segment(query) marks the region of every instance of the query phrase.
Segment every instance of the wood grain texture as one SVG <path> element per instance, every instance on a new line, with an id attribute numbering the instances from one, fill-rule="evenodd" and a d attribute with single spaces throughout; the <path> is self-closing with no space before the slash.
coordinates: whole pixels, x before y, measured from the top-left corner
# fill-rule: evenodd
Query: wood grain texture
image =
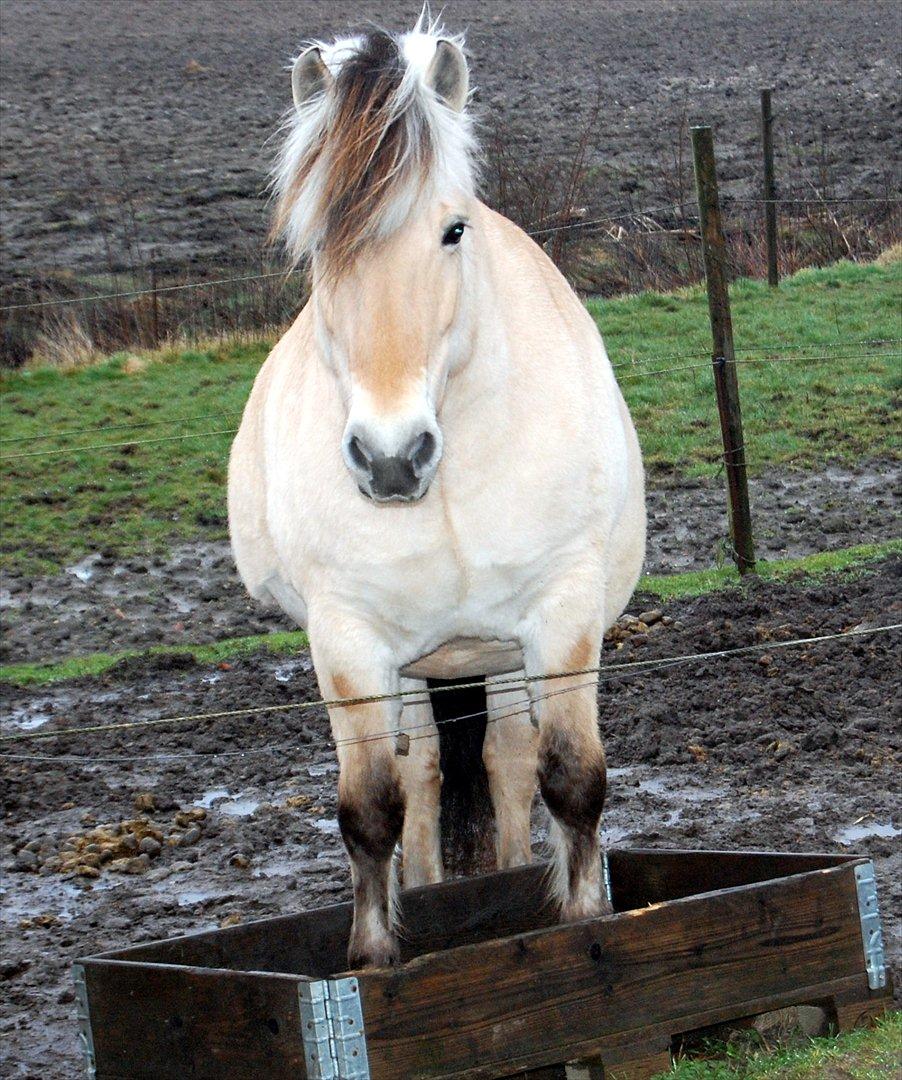
<path id="1" fill-rule="evenodd" d="M 364 973 L 360 979 L 372 1077 L 377 1080 L 393 1077 L 500 1076 L 605 1049 L 610 1053 L 644 1039 L 645 1029 L 667 1020 L 673 1033 L 695 1012 L 724 1007 L 741 1014 L 745 1000 L 771 997 L 823 982 L 826 968 L 832 978 L 861 974 L 863 963 L 853 871 L 848 865 L 809 874 L 651 907 L 420 958 L 395 972 Z"/>
<path id="2" fill-rule="evenodd" d="M 322 977 L 343 971 L 353 909 L 346 903 L 213 931 L 208 931 L 101 954 L 102 958 L 243 970 L 268 971 Z M 545 901 L 543 882 L 547 866 L 534 865 L 402 892 L 402 959 L 406 961 L 421 955 L 553 925 L 555 915 Z M 609 856 L 615 910 L 620 911 L 727 887 L 733 887 L 850 862 L 849 856 L 613 849 Z"/>
<path id="3" fill-rule="evenodd" d="M 303 1080 L 306 1076 L 299 1018 L 298 979 L 277 975 L 90 960 L 84 962 L 99 1080 L 126 1077 L 130 1080 L 225 1080 Z"/>
<path id="4" fill-rule="evenodd" d="M 372 1080 L 525 1075 L 540 1080 L 565 1076 L 564 1062 L 583 1059 L 617 1080 L 638 1080 L 666 1067 L 672 1038 L 682 1032 L 794 1004 L 823 1003 L 833 1010 L 843 1029 L 883 1012 L 892 991 L 868 991 L 854 878 L 855 856 L 616 850 L 609 856 L 616 915 L 558 927 L 544 898 L 545 866 L 539 865 L 407 891 L 402 897 L 405 964 L 397 969 L 359 973 Z M 304 978 L 338 973 L 343 965 L 352 909 L 346 904 L 118 951 L 84 961 L 100 1080 L 257 1080 L 301 1080 L 305 1077 L 297 989 Z"/>

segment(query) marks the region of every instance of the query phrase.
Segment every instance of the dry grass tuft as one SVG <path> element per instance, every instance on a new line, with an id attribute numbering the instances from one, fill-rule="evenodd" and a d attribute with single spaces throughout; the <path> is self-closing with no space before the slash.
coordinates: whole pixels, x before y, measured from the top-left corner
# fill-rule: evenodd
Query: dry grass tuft
<path id="1" fill-rule="evenodd" d="M 902 262 L 902 241 L 897 241 L 880 253 L 874 261 L 877 265 L 885 267 L 895 265 Z"/>

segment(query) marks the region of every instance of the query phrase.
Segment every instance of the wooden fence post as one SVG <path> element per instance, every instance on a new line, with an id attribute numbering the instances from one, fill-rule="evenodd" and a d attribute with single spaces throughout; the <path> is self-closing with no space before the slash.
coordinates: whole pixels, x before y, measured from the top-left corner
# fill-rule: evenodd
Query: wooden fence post
<path id="1" fill-rule="evenodd" d="M 740 574 L 755 570 L 755 562 L 749 503 L 743 432 L 733 340 L 726 267 L 727 262 L 718 191 L 712 131 L 708 125 L 691 128 L 713 347 L 714 378 L 724 451 L 723 457 L 728 489 L 730 530 L 734 557 Z"/>
<path id="2" fill-rule="evenodd" d="M 772 88 L 762 88 L 761 93 L 761 127 L 763 158 L 763 183 L 765 226 L 768 267 L 768 285 L 775 287 L 779 285 L 777 213 L 773 137 Z"/>
<path id="3" fill-rule="evenodd" d="M 152 326 L 153 340 L 152 347 L 156 349 L 160 348 L 160 323 L 159 298 L 157 290 L 157 277 L 155 265 L 151 265 L 150 272 L 152 296 Z"/>

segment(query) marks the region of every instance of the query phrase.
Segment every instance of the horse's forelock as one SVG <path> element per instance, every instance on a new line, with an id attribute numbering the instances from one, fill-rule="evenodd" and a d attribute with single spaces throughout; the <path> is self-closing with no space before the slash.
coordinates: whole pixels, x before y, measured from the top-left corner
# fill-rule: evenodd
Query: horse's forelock
<path id="1" fill-rule="evenodd" d="M 374 31 L 356 41 L 354 50 L 346 51 L 330 88 L 296 112 L 274 177 L 277 196 L 274 232 L 283 234 L 295 261 L 315 254 L 321 269 L 331 276 L 342 272 L 367 243 L 394 230 L 406 219 L 436 161 L 438 133 L 417 73 L 410 70 L 397 39 L 383 31 Z M 465 151 L 469 149 L 469 128 L 461 117 Z"/>

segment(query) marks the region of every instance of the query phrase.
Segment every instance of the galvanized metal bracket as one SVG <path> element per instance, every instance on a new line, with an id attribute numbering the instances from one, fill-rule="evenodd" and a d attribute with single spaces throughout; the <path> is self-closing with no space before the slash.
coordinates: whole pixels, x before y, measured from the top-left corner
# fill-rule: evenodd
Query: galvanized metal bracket
<path id="1" fill-rule="evenodd" d="M 873 862 L 869 861 L 854 868 L 864 953 L 869 988 L 873 990 L 886 987 L 886 976 L 885 955 L 881 921 L 878 903 L 876 881 Z"/>
<path id="2" fill-rule="evenodd" d="M 370 1075 L 358 979 L 352 977 L 315 980 L 299 984 L 299 1006 L 308 1080 L 369 1080 Z"/>
<path id="3" fill-rule="evenodd" d="M 602 866 L 603 886 L 607 902 L 612 905 L 612 890 L 609 860 L 607 852 L 602 852 Z"/>
<path id="4" fill-rule="evenodd" d="M 97 1074 L 95 1053 L 84 967 L 80 964 L 74 964 L 72 969 L 75 986 L 75 996 L 79 1034 L 79 1038 L 85 1062 L 88 1080 L 95 1080 Z"/>

